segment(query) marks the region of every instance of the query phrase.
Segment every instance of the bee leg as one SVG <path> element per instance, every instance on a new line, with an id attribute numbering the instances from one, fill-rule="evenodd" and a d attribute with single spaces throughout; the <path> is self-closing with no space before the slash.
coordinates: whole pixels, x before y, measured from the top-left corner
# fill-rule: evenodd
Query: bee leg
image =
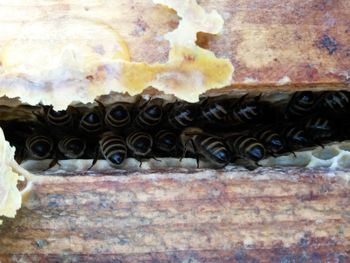
<path id="1" fill-rule="evenodd" d="M 161 160 L 156 158 L 156 156 L 152 156 L 151 158 L 159 162 L 161 162 Z"/>
<path id="2" fill-rule="evenodd" d="M 138 159 L 136 160 L 140 162 L 139 167 L 140 169 L 142 166 L 142 162 L 143 164 L 142 159 Z"/>
<path id="3" fill-rule="evenodd" d="M 192 145 L 193 149 L 195 153 L 197 166 L 197 170 L 199 167 L 199 158 L 198 151 L 197 150 L 194 142 L 193 139 L 190 139 L 190 141 Z"/>
<path id="4" fill-rule="evenodd" d="M 25 148 L 21 148 L 18 152 L 18 154 L 16 154 L 15 159 L 15 161 L 19 164 L 21 164 L 26 157 L 26 153 Z"/>
<path id="5" fill-rule="evenodd" d="M 98 159 L 99 149 L 98 145 L 95 150 L 94 157 L 93 161 L 91 165 L 88 169 L 89 170 L 91 170 L 96 163 Z"/>

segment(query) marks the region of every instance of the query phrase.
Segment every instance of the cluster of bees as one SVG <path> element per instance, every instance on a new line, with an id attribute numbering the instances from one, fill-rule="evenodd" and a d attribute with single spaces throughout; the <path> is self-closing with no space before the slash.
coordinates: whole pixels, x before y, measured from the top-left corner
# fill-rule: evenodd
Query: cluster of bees
<path id="1" fill-rule="evenodd" d="M 8 121 L 1 124 L 7 138 L 16 148 L 16 158 L 19 163 L 25 159 L 53 159 L 50 168 L 62 159 L 92 159 L 91 168 L 98 159 L 105 158 L 112 167 L 121 168 L 127 157 L 133 157 L 141 162 L 147 158 L 167 157 L 181 158 L 186 157 L 196 158 L 198 166 L 200 159 L 218 169 L 232 163 L 242 164 L 246 167 L 253 169 L 258 166 L 258 162 L 268 156 L 276 156 L 305 148 L 324 144 L 330 141 L 344 140 L 349 138 L 350 120 L 347 120 L 350 110 L 350 93 L 345 91 L 336 91 L 318 92 L 303 91 L 292 94 L 288 100 L 282 103 L 272 103 L 263 100 L 261 96 L 243 96 L 235 99 L 223 96 L 202 98 L 199 103 L 190 103 L 182 101 L 168 102 L 160 98 L 145 99 L 141 97 L 134 103 L 120 101 L 106 105 L 99 101 L 95 102 L 93 107 L 76 107 L 70 106 L 65 110 L 56 112 L 52 106 L 40 105 L 40 110 L 34 110 L 36 121 Z"/>

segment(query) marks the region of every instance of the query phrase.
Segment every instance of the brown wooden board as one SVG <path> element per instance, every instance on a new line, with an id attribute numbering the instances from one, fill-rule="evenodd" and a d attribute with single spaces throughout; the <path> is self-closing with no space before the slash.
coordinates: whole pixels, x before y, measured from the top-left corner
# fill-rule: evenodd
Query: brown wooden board
<path id="1" fill-rule="evenodd" d="M 0 230 L 0 262 L 7 262 L 150 262 L 350 262 L 350 211 L 349 184 L 333 173 L 313 172 L 302 170 L 291 170 L 287 173 L 279 170 L 258 170 L 249 174 L 243 169 L 223 172 L 211 170 L 139 172 L 116 174 L 113 170 L 110 174 L 91 176 L 68 175 L 58 174 L 51 176 L 38 176 L 32 193 L 14 220 L 7 220 Z"/>

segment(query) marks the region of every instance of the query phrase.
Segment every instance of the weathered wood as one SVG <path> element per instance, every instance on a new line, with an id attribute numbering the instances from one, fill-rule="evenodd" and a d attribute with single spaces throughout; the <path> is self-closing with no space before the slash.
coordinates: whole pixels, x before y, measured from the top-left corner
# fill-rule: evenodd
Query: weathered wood
<path id="1" fill-rule="evenodd" d="M 326 173 L 297 170 L 292 170 L 287 173 L 276 170 L 259 171 L 247 173 L 243 170 L 219 171 L 205 170 L 182 172 L 136 172 L 119 176 L 65 176 L 61 175 L 37 177 L 33 192 L 15 220 L 7 220 L 0 230 L 0 261 L 43 262 L 71 261 L 78 262 L 133 262 L 137 261 L 150 262 L 233 262 L 348 262 L 350 258 L 350 211 L 349 184 L 339 177 L 327 177 Z"/>

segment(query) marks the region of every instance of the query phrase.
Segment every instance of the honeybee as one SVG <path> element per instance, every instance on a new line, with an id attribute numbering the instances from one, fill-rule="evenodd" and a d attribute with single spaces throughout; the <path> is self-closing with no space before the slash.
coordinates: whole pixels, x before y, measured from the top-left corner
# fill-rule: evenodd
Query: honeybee
<path id="1" fill-rule="evenodd" d="M 102 136 L 99 142 L 101 152 L 104 157 L 112 167 L 120 167 L 126 159 L 127 157 L 127 147 L 125 141 L 121 136 L 114 134 L 111 132 L 107 132 L 102 135 Z"/>
<path id="2" fill-rule="evenodd" d="M 25 146 L 28 153 L 31 158 L 38 160 L 42 160 L 50 158 L 53 154 L 54 145 L 54 141 L 49 137 L 44 135 L 35 134 L 35 135 L 30 136 L 26 139 Z"/>
<path id="3" fill-rule="evenodd" d="M 335 135 L 335 131 L 333 123 L 328 119 L 320 117 L 312 117 L 306 122 L 305 126 L 305 130 L 308 137 L 313 141 L 317 143 L 321 143 L 323 141 L 331 139 Z"/>
<path id="4" fill-rule="evenodd" d="M 315 108 L 316 102 L 316 96 L 313 92 L 309 91 L 304 91 L 302 92 L 295 92 L 292 97 L 289 101 L 287 106 L 285 110 L 285 117 L 288 119 L 294 119 L 298 118 L 303 117 L 312 113 Z"/>
<path id="5" fill-rule="evenodd" d="M 86 142 L 84 139 L 74 136 L 66 136 L 59 140 L 58 144 L 58 148 L 60 152 L 64 155 L 64 157 L 71 159 L 76 159 L 80 158 L 84 155 L 86 148 Z"/>
<path id="6" fill-rule="evenodd" d="M 151 99 L 139 107 L 139 109 L 136 109 L 136 115 L 134 121 L 135 126 L 139 128 L 144 129 L 152 128 L 160 124 L 163 118 L 163 105 L 164 101 L 161 99 Z"/>
<path id="7" fill-rule="evenodd" d="M 261 130 L 258 129 L 257 132 L 253 133 L 254 137 L 258 139 L 264 146 L 267 152 L 274 156 L 274 155 L 283 151 L 285 147 L 285 142 L 282 136 L 277 132 L 270 128 L 266 128 Z"/>
<path id="8" fill-rule="evenodd" d="M 267 116 L 266 111 L 266 105 L 260 102 L 261 95 L 256 97 L 253 99 L 246 100 L 247 95 L 245 95 L 240 98 L 236 104 L 232 109 L 230 113 L 231 115 L 231 119 L 234 123 L 239 124 L 256 122 L 256 121 L 260 122 L 264 120 Z"/>
<path id="9" fill-rule="evenodd" d="M 193 104 L 185 102 L 175 102 L 169 111 L 168 116 L 168 122 L 172 128 L 177 129 L 182 129 L 186 127 L 188 127 L 194 124 L 196 118 L 197 112 L 197 107 Z"/>
<path id="10" fill-rule="evenodd" d="M 130 152 L 136 159 L 141 160 L 141 158 L 146 158 L 150 156 L 152 149 L 153 145 L 153 141 L 152 136 L 148 133 L 141 131 L 136 130 L 132 132 L 127 136 L 126 141 L 127 148 L 128 148 Z M 140 160 L 140 165 L 141 167 L 142 163 Z"/>
<path id="11" fill-rule="evenodd" d="M 103 131 L 104 125 L 104 115 L 100 107 L 93 107 L 95 108 L 89 110 L 82 114 L 82 116 L 79 123 L 79 128 L 84 134 L 89 136 L 93 136 Z"/>
<path id="12" fill-rule="evenodd" d="M 183 156 L 188 152 L 192 153 L 196 157 L 197 163 L 197 168 L 199 168 L 199 159 L 201 158 L 209 162 L 216 167 L 224 167 L 229 163 L 231 158 L 231 154 L 225 144 L 221 138 L 206 134 L 200 129 L 196 128 L 187 128 L 182 132 L 181 136 L 181 140 L 184 150 Z"/>
<path id="13" fill-rule="evenodd" d="M 178 142 L 179 136 L 175 133 L 169 130 L 159 130 L 161 131 L 157 132 L 154 138 L 154 148 L 156 152 L 167 157 L 172 156 L 176 156 L 178 152 Z"/>
<path id="14" fill-rule="evenodd" d="M 76 120 L 79 113 L 77 109 L 74 108 L 76 107 L 69 106 L 66 110 L 62 110 L 58 111 L 54 110 L 52 105 L 48 106 L 47 106 L 40 104 L 40 106 L 43 112 L 41 112 L 33 111 L 33 113 L 37 118 L 39 122 L 40 123 L 44 125 L 48 125 L 48 128 L 53 129 L 55 129 L 55 134 L 53 135 L 59 135 L 69 131 L 71 131 L 74 129 L 75 121 Z"/>
<path id="15" fill-rule="evenodd" d="M 127 102 L 117 102 L 105 107 L 101 102 L 97 101 L 102 108 L 103 108 L 105 113 L 104 120 L 105 123 L 108 128 L 112 130 L 118 130 L 125 127 L 130 125 L 131 121 L 131 116 L 132 104 Z"/>
<path id="16" fill-rule="evenodd" d="M 263 144 L 259 142 L 256 138 L 253 137 L 248 135 L 236 134 L 230 134 L 226 136 L 226 142 L 229 147 L 235 158 L 239 159 L 243 159 L 248 161 L 252 161 L 256 164 L 261 160 L 265 158 L 266 152 L 266 150 Z"/>
<path id="17" fill-rule="evenodd" d="M 282 133 L 285 139 L 288 146 L 291 150 L 295 150 L 310 146 L 312 144 L 308 137 L 307 137 L 306 133 L 304 129 L 298 126 L 288 126 L 284 128 Z"/>
<path id="18" fill-rule="evenodd" d="M 329 91 L 331 92 L 327 92 L 323 93 L 321 101 L 321 110 L 322 108 L 324 114 L 328 116 L 330 115 L 334 118 L 338 117 L 338 115 L 342 115 L 350 112 L 350 96 L 349 92 L 345 91 Z"/>
<path id="19" fill-rule="evenodd" d="M 222 124 L 222 122 L 228 119 L 229 110 L 230 106 L 231 103 L 235 103 L 233 99 L 230 100 L 222 98 L 210 98 L 206 97 L 201 103 L 201 121 L 206 122 L 204 123 L 214 124 L 219 123 L 217 124 Z"/>

